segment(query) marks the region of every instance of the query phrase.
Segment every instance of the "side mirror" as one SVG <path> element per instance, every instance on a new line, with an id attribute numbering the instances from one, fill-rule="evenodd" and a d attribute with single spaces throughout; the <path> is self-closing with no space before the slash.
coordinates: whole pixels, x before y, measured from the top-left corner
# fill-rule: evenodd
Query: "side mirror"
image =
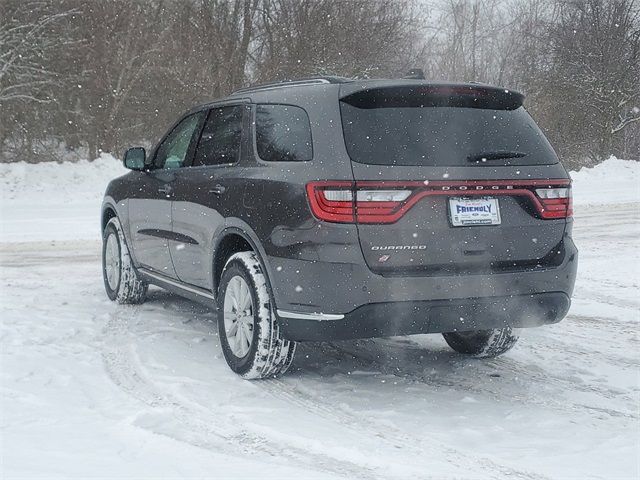
<path id="1" fill-rule="evenodd" d="M 129 169 L 134 170 L 140 171 L 145 169 L 146 152 L 144 148 L 140 147 L 130 148 L 125 151 L 123 163 L 125 167 Z"/>

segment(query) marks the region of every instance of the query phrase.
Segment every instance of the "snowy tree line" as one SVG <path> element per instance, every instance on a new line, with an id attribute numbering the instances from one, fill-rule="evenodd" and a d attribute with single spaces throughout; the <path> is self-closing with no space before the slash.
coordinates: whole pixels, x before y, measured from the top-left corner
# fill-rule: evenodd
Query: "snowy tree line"
<path id="1" fill-rule="evenodd" d="M 119 154 L 128 144 L 153 142 L 182 111 L 194 105 L 226 94 L 239 87 L 261 82 L 319 74 L 330 74 L 361 78 L 400 77 L 412 67 L 422 67 L 428 79 L 488 82 L 518 89 L 527 94 L 526 105 L 569 166 L 597 162 L 612 153 L 624 158 L 640 158 L 640 10 L 637 0 L 121 0 L 0 0 L 0 161 L 33 161 L 54 160 L 60 148 L 76 150 L 94 159 L 101 150 Z"/>

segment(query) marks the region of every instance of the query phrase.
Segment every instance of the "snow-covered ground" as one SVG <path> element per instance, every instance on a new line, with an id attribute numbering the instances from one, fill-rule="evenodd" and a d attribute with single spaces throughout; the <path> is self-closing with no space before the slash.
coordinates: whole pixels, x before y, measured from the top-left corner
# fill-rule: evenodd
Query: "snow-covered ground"
<path id="1" fill-rule="evenodd" d="M 118 306 L 106 300 L 100 275 L 98 218 L 101 193 L 109 178 L 125 172 L 119 163 L 106 156 L 94 163 L 0 166 L 2 192 L 0 246 L 0 478 L 34 478 L 334 478 L 623 479 L 640 477 L 640 294 L 640 163 L 612 159 L 594 168 L 573 173 L 576 209 L 575 238 L 580 250 L 580 266 L 573 306 L 567 319 L 556 325 L 524 331 L 519 344 L 504 357 L 486 361 L 457 357 L 436 335 L 301 346 L 291 372 L 281 379 L 256 382 L 240 380 L 225 366 L 216 332 L 216 314 L 156 288 L 146 304 L 134 307 Z"/>

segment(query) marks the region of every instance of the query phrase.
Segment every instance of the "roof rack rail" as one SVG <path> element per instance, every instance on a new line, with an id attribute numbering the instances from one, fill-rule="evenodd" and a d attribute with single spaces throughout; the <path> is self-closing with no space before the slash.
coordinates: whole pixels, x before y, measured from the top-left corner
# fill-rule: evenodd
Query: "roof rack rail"
<path id="1" fill-rule="evenodd" d="M 272 82 L 241 88 L 233 92 L 233 94 L 249 92 L 277 88 L 325 84 L 335 84 L 351 82 L 352 80 L 346 77 L 332 76 L 318 76 L 316 77 L 312 77 Z"/>

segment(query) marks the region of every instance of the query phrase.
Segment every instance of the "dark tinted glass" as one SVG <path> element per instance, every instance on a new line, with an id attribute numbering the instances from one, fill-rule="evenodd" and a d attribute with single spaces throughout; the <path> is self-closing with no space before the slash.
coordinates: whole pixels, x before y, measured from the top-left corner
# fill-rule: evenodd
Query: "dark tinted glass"
<path id="1" fill-rule="evenodd" d="M 430 107 L 418 106 L 382 108 L 361 108 L 341 101 L 342 122 L 347 149 L 352 160 L 361 163 L 381 165 L 464 166 L 482 163 L 489 166 L 512 165 L 532 165 L 557 163 L 557 157 L 543 134 L 523 107 L 511 110 L 457 107 Z M 513 158 L 504 158 L 513 153 Z"/>
<path id="2" fill-rule="evenodd" d="M 229 164 L 239 161 L 241 139 L 243 106 L 230 106 L 217 108 L 211 110 L 206 121 L 194 158 L 193 166 Z"/>
<path id="3" fill-rule="evenodd" d="M 311 129 L 308 115 L 302 108 L 288 105 L 258 105 L 256 113 L 256 139 L 258 155 L 264 161 L 307 161 L 312 159 Z"/>

